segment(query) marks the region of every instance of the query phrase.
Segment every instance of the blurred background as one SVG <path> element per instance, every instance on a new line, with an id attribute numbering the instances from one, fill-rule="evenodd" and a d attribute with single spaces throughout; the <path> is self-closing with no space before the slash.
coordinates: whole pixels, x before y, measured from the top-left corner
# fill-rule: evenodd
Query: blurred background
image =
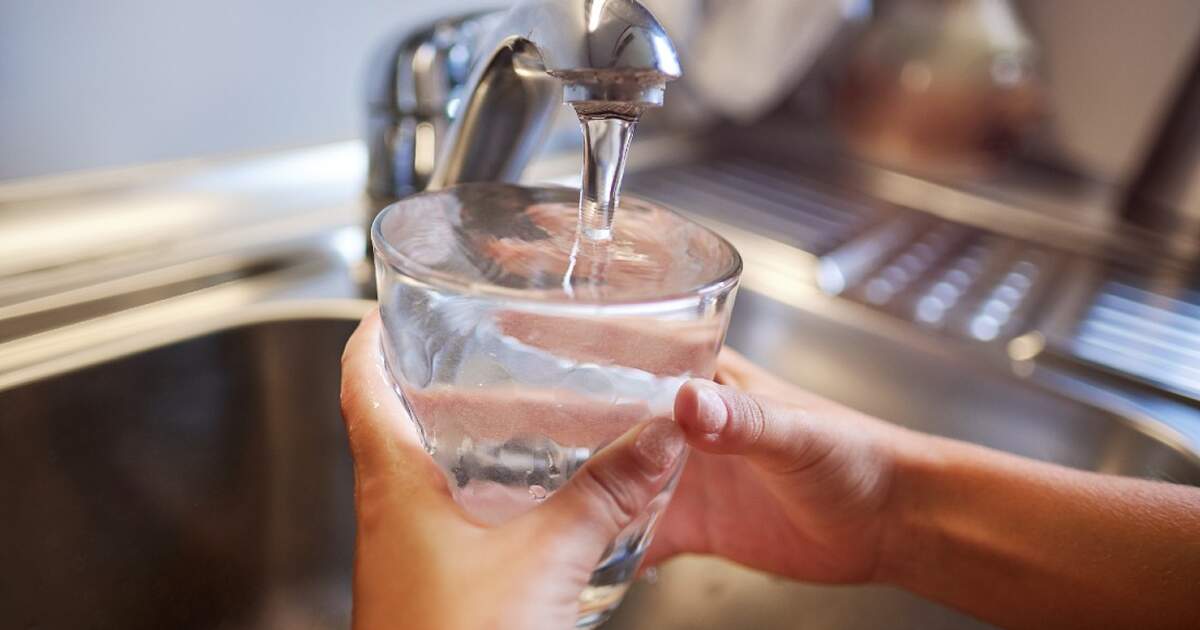
<path id="1" fill-rule="evenodd" d="M 505 3 L 468 0 L 345 0 L 186 1 L 116 0 L 100 3 L 79 0 L 9 1 L 0 5 L 0 37 L 6 53 L 0 59 L 0 133 L 5 149 L 0 157 L 0 180 L 188 157 L 300 146 L 357 137 L 363 134 L 362 105 L 368 60 L 387 38 L 431 19 Z M 1001 38 L 1028 37 L 1043 82 L 1040 105 L 1050 125 L 1044 150 L 1073 169 L 1103 182 L 1125 183 L 1143 160 L 1190 64 L 1200 26 L 1200 6 L 1189 0 L 1155 0 L 1141 4 L 1115 0 L 1060 0 L 1052 2 L 979 3 L 978 11 L 1014 11 L 1024 35 L 997 35 Z M 764 31 L 762 23 L 749 29 L 773 39 L 775 60 L 749 72 L 774 96 L 800 79 L 808 63 L 790 63 L 777 53 L 818 57 L 831 31 L 827 6 L 840 4 L 845 16 L 870 12 L 869 2 L 831 3 L 817 0 L 782 9 L 785 20 Z M 721 13 L 720 1 L 659 0 L 655 8 L 687 29 L 693 11 Z M 932 33 L 949 3 L 917 3 L 898 9 L 926 13 L 912 19 Z M 702 52 L 684 73 L 700 75 L 719 56 Z M 724 48 L 749 45 L 739 24 Z M 769 2 L 758 2 L 762 11 L 781 12 Z M 906 3 L 882 1 L 876 11 Z"/>

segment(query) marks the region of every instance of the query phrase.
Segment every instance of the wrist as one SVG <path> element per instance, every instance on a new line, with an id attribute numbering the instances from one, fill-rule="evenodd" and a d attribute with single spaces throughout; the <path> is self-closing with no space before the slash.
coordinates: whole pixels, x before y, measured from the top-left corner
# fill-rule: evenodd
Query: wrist
<path id="1" fill-rule="evenodd" d="M 944 468 L 953 443 L 947 440 L 901 428 L 897 438 L 890 441 L 891 459 L 891 474 L 887 497 L 881 516 L 882 530 L 873 582 L 903 587 L 911 583 L 917 570 L 922 564 L 922 558 L 928 558 L 936 552 L 932 548 L 936 542 L 936 510 L 923 498 L 937 494 L 929 489 L 930 481 L 936 481 Z"/>

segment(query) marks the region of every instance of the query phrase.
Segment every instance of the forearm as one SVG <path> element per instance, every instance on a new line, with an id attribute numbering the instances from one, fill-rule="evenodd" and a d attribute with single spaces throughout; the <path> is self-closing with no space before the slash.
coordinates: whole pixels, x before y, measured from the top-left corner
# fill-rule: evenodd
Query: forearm
<path id="1" fill-rule="evenodd" d="M 945 439 L 916 437 L 899 448 L 886 537 L 879 570 L 881 579 L 1006 627 L 1193 627 L 1200 618 L 1200 489 L 1080 472 Z"/>

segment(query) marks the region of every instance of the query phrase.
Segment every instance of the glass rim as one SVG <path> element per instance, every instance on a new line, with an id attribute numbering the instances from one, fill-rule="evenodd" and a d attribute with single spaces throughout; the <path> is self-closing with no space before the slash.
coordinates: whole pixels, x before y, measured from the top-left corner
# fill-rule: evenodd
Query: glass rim
<path id="1" fill-rule="evenodd" d="M 405 278 L 420 285 L 464 295 L 492 297 L 513 303 L 585 307 L 652 306 L 670 302 L 689 301 L 728 292 L 738 285 L 743 269 L 743 260 L 737 249 L 719 233 L 685 215 L 668 204 L 647 200 L 635 195 L 622 195 L 622 207 L 629 201 L 665 210 L 694 225 L 712 236 L 730 252 L 733 260 L 726 271 L 710 281 L 690 290 L 643 298 L 611 299 L 576 298 L 550 292 L 541 293 L 527 289 L 514 289 L 488 284 L 468 282 L 449 274 L 429 268 L 404 255 L 382 234 L 382 223 L 390 213 L 416 199 L 449 195 L 466 188 L 503 186 L 553 194 L 567 193 L 573 195 L 563 201 L 577 200 L 578 189 L 556 185 L 522 186 L 506 183 L 488 182 L 460 184 L 437 190 L 420 192 L 392 202 L 379 211 L 371 223 L 370 235 L 377 265 L 381 259 L 391 269 Z"/>

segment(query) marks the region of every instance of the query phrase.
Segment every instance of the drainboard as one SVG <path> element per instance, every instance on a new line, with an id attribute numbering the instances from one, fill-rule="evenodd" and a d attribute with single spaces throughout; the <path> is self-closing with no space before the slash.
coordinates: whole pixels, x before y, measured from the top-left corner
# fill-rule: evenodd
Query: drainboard
<path id="1" fill-rule="evenodd" d="M 933 331 L 977 342 L 1003 342 L 1028 330 L 1047 287 L 1051 286 L 1064 256 L 1049 249 L 897 207 L 818 183 L 785 162 L 773 163 L 754 158 L 733 156 L 648 170 L 630 175 L 629 188 L 641 195 L 760 234 L 815 256 L 816 269 L 808 275 L 824 293 L 845 297 Z"/>
<path id="2" fill-rule="evenodd" d="M 1054 354 L 1200 403 L 1200 285 L 1196 275 L 1155 269 L 1116 268 L 1043 245 L 937 218 L 815 181 L 801 164 L 735 155 L 632 172 L 627 186 L 638 194 L 758 234 L 811 255 L 811 269 L 799 273 L 795 282 L 809 282 L 827 294 L 843 297 L 933 333 L 969 342 L 1003 356 L 1007 342 L 1032 331 L 1047 339 L 1046 348 Z"/>
<path id="3" fill-rule="evenodd" d="M 1191 274 L 1175 272 L 1137 272 L 1127 269 L 1100 267 L 1080 274 L 1080 285 L 1073 300 L 1068 301 L 1047 319 L 1046 327 L 1050 350 L 1057 355 L 1138 380 L 1181 397 L 1195 404 L 1200 403 L 1200 283 Z"/>
<path id="4" fill-rule="evenodd" d="M 786 169 L 747 158 L 729 157 L 703 162 L 644 169 L 627 175 L 625 186 L 637 194 L 687 211 L 730 223 L 769 236 L 806 252 L 824 254 L 849 241 L 868 226 L 890 214 L 892 210 L 882 204 L 823 190 L 817 185 Z"/>

